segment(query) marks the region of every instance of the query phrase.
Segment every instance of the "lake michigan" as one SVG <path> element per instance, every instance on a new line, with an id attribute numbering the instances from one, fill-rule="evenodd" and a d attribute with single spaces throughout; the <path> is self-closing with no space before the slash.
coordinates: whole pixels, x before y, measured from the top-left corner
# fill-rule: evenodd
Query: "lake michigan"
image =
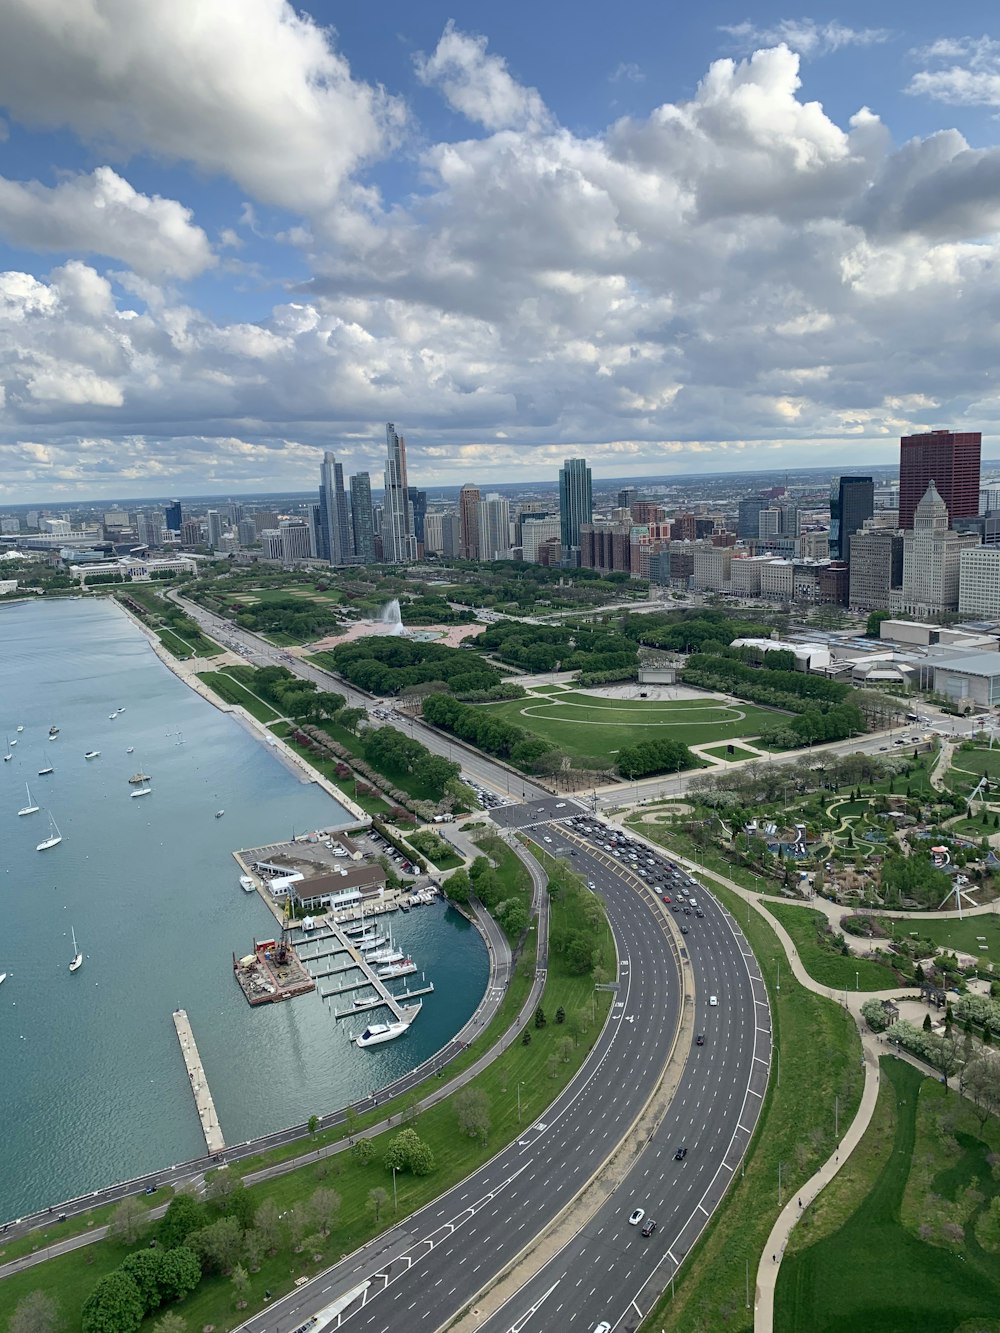
<path id="1" fill-rule="evenodd" d="M 357 1051 L 318 993 L 251 1011 L 232 977 L 231 957 L 274 933 L 274 919 L 258 897 L 241 892 L 232 851 L 347 821 L 345 811 L 316 785 L 300 779 L 240 723 L 199 697 L 160 662 L 139 630 L 112 603 L 66 600 L 0 606 L 0 741 L 10 736 L 12 761 L 0 765 L 0 973 L 0 1104 L 4 1144 L 0 1188 L 0 1220 L 202 1154 L 205 1146 L 170 1014 L 179 1006 L 188 1011 L 226 1141 L 238 1143 L 333 1110 L 393 1080 L 443 1046 L 475 1010 L 488 980 L 488 954 L 478 934 L 460 915 L 440 904 L 390 918 L 394 934 L 436 986 L 407 1037 L 372 1051 Z M 138 769 L 152 776 L 153 795 L 132 801 L 127 778 Z M 63 843 L 44 852 L 34 850 L 49 828 L 50 811 Z M 69 973 L 72 930 L 85 959 L 80 971 Z M 26 781 L 38 813 L 21 817 Z M 61 728 L 56 742 L 47 741 L 50 725 Z"/>

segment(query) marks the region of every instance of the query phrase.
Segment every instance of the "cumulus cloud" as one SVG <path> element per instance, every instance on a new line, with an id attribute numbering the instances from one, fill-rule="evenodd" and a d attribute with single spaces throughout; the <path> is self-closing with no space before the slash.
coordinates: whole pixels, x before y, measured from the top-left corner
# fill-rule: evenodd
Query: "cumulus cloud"
<path id="1" fill-rule="evenodd" d="M 299 211 L 328 206 L 358 164 L 382 152 L 404 119 L 402 104 L 379 89 L 354 79 L 346 59 L 334 49 L 330 35 L 283 0 L 242 0 L 238 3 L 206 4 L 201 0 L 173 0 L 168 4 L 144 4 L 127 0 L 7 0 L 0 49 L 0 100 L 13 118 L 34 127 L 67 128 L 83 138 L 129 153 L 142 151 L 188 162 L 207 172 L 231 177 L 256 198 Z"/>
<path id="2" fill-rule="evenodd" d="M 537 90 L 520 85 L 510 73 L 505 60 L 500 56 L 488 54 L 486 37 L 462 33 L 450 20 L 431 56 L 420 53 L 415 58 L 416 73 L 423 84 L 439 88 L 451 106 L 466 117 L 490 130 L 540 128 L 548 122 L 549 114 Z"/>
<path id="3" fill-rule="evenodd" d="M 138 193 L 129 183 L 106 165 L 89 174 L 68 178 L 52 189 L 37 182 L 17 182 L 0 178 L 0 235 L 10 242 L 30 249 L 99 254 L 123 261 L 141 275 L 190 278 L 216 263 L 205 231 L 193 224 L 191 211 L 174 200 Z"/>
<path id="4" fill-rule="evenodd" d="M 1000 42 L 987 36 L 976 38 L 965 37 L 940 39 L 914 54 L 925 66 L 914 74 L 906 90 L 913 95 L 924 95 L 951 105 L 971 105 L 1000 106 Z"/>
<path id="5" fill-rule="evenodd" d="M 871 28 L 854 29 L 835 21 L 820 24 L 808 18 L 782 20 L 773 26 L 760 26 L 748 20 L 734 25 L 721 25 L 720 30 L 733 37 L 741 49 L 746 49 L 783 43 L 805 56 L 816 56 L 838 51 L 846 47 L 869 46 L 886 42 L 892 36 L 888 30 Z"/>

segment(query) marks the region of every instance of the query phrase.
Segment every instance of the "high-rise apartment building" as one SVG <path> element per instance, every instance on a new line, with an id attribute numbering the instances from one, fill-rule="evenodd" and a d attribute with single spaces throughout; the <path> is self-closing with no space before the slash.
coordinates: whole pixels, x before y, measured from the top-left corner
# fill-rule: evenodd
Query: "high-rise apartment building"
<path id="1" fill-rule="evenodd" d="M 320 518 L 318 556 L 333 565 L 342 566 L 351 560 L 352 546 L 347 498 L 344 486 L 343 466 L 337 461 L 334 453 L 326 451 L 322 465 L 319 493 Z"/>
<path id="2" fill-rule="evenodd" d="M 874 513 L 874 482 L 871 476 L 840 476 L 838 485 L 831 495 L 830 508 L 829 551 L 832 559 L 850 562 L 850 539 Z"/>
<path id="3" fill-rule="evenodd" d="M 961 534 L 949 529 L 949 514 L 932 480 L 914 513 L 912 529 L 904 531 L 902 595 L 902 610 L 909 614 L 923 615 L 957 610 L 959 593 L 961 555 L 963 550 L 980 545 L 978 534 Z"/>
<path id="4" fill-rule="evenodd" d="M 350 479 L 350 495 L 355 555 L 359 563 L 367 566 L 375 563 L 376 557 L 374 535 L 374 524 L 371 494 L 370 475 L 367 471 L 353 475 Z"/>
<path id="5" fill-rule="evenodd" d="M 475 560 L 479 558 L 479 505 L 482 497 L 479 488 L 470 482 L 462 486 L 459 496 L 458 511 L 460 526 L 460 540 L 458 554 L 461 559 Z"/>
<path id="6" fill-rule="evenodd" d="M 165 507 L 164 514 L 165 521 L 164 525 L 167 530 L 174 533 L 179 533 L 181 530 L 182 518 L 182 508 L 179 500 L 175 500 Z"/>
<path id="7" fill-rule="evenodd" d="M 478 507 L 478 559 L 485 561 L 506 560 L 511 558 L 510 535 L 510 519 L 509 502 L 494 492 L 481 500 Z"/>
<path id="8" fill-rule="evenodd" d="M 746 540 L 757 538 L 760 534 L 759 519 L 760 512 L 769 507 L 768 501 L 762 494 L 743 497 L 738 504 L 738 514 L 736 532 L 738 538 Z"/>
<path id="9" fill-rule="evenodd" d="M 522 558 L 527 563 L 539 563 L 539 548 L 553 538 L 561 538 L 561 523 L 558 515 L 535 514 L 522 513 L 520 522 L 521 532 Z"/>
<path id="10" fill-rule="evenodd" d="M 423 544 L 425 554 L 431 554 L 440 555 L 444 554 L 444 521 L 445 515 L 441 513 L 427 513 L 424 520 L 424 535 Z"/>
<path id="11" fill-rule="evenodd" d="M 181 528 L 181 544 L 186 547 L 192 547 L 200 545 L 202 540 L 202 525 L 200 521 L 196 520 L 183 520 Z"/>
<path id="12" fill-rule="evenodd" d="M 209 510 L 207 514 L 207 522 L 208 544 L 211 548 L 216 549 L 220 544 L 223 531 L 222 514 L 215 510 Z"/>
<path id="13" fill-rule="evenodd" d="M 387 561 L 399 563 L 413 562 L 417 559 L 416 539 L 413 532 L 412 515 L 407 476 L 405 438 L 397 434 L 393 423 L 386 423 L 387 461 L 384 477 L 384 508 L 382 537 L 384 557 Z"/>
<path id="14" fill-rule="evenodd" d="M 622 508 L 630 508 L 638 499 L 638 488 L 634 486 L 626 486 L 618 491 L 617 500 L 617 507 Z"/>
<path id="15" fill-rule="evenodd" d="M 979 512 L 981 448 L 981 432 L 958 433 L 947 430 L 936 430 L 928 433 L 902 437 L 900 446 L 899 525 L 904 530 L 913 528 L 915 511 L 932 482 L 951 520 L 973 516 Z"/>
<path id="16" fill-rule="evenodd" d="M 963 550 L 960 559 L 959 613 L 991 620 L 1000 620 L 1000 548 L 980 546 Z"/>
<path id="17" fill-rule="evenodd" d="M 245 517 L 238 522 L 237 531 L 239 546 L 245 548 L 250 547 L 256 544 L 257 538 L 256 525 L 252 518 Z"/>
<path id="18" fill-rule="evenodd" d="M 418 546 L 423 546 L 425 537 L 424 527 L 427 508 L 427 492 L 411 485 L 408 489 L 408 496 L 411 508 L 413 533 Z"/>
<path id="19" fill-rule="evenodd" d="M 136 529 L 139 542 L 144 546 L 157 547 L 162 544 L 163 521 L 158 510 L 152 511 L 140 511 L 136 518 Z"/>
<path id="20" fill-rule="evenodd" d="M 281 557 L 284 563 L 290 563 L 310 557 L 312 544 L 308 525 L 297 520 L 289 520 L 280 522 L 279 529 L 281 536 Z"/>
<path id="21" fill-rule="evenodd" d="M 781 510 L 777 508 L 762 508 L 758 514 L 758 531 L 756 535 L 762 539 L 779 536 L 781 526 Z"/>
<path id="22" fill-rule="evenodd" d="M 852 555 L 849 567 L 848 605 L 853 609 L 862 612 L 889 609 L 891 590 L 901 588 L 903 575 L 903 536 L 895 527 L 881 526 L 872 518 L 850 537 L 850 547 Z"/>
<path id="23" fill-rule="evenodd" d="M 277 528 L 279 522 L 277 513 L 273 511 L 258 510 L 253 512 L 250 516 L 254 522 L 259 536 L 266 530 L 272 530 Z"/>
<path id="24" fill-rule="evenodd" d="M 584 458 L 565 460 L 559 475 L 561 534 L 561 543 L 564 548 L 564 555 L 580 547 L 580 529 L 582 524 L 592 523 L 592 474 Z"/>

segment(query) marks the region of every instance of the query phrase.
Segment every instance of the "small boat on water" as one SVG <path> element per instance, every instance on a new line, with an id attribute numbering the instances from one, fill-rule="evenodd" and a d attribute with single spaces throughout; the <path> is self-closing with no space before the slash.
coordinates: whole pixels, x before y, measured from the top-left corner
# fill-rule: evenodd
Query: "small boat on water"
<path id="1" fill-rule="evenodd" d="M 374 964 L 393 964 L 401 962 L 406 958 L 405 954 L 394 946 L 390 944 L 388 947 L 378 949 L 368 957 L 367 962 Z"/>
<path id="2" fill-rule="evenodd" d="M 130 797 L 133 799 L 151 794 L 153 789 L 147 785 L 142 786 L 138 786 L 130 793 Z"/>
<path id="3" fill-rule="evenodd" d="M 24 730 L 24 724 L 19 724 L 16 728 L 17 733 L 22 733 Z"/>
<path id="4" fill-rule="evenodd" d="M 128 780 L 129 785 L 136 785 L 148 783 L 151 780 L 150 775 L 140 772 L 133 773 Z"/>
<path id="5" fill-rule="evenodd" d="M 7 739 L 7 750 L 3 756 L 3 762 L 10 762 L 13 758 L 13 752 L 11 748 L 11 742 L 9 736 Z"/>
<path id="6" fill-rule="evenodd" d="M 49 729 L 49 736 L 53 737 L 59 734 L 60 729 L 58 726 L 52 725 Z"/>
<path id="7" fill-rule="evenodd" d="M 109 716 L 109 720 L 114 720 L 117 718 L 118 714 L 117 712 L 113 712 L 112 714 L 108 715 Z"/>
<path id="8" fill-rule="evenodd" d="M 244 892 L 251 893 L 256 890 L 256 884 L 253 878 L 248 875 L 241 875 L 239 878 L 240 885 Z"/>
<path id="9" fill-rule="evenodd" d="M 7 971 L 0 974 L 0 984 L 2 984 L 6 979 L 8 975 Z"/>
<path id="10" fill-rule="evenodd" d="M 100 756 L 101 751 L 97 750 L 91 750 L 85 753 L 85 759 L 90 760 Z"/>
<path id="11" fill-rule="evenodd" d="M 73 957 L 69 965 L 69 972 L 76 972 L 82 966 L 83 960 L 83 956 L 81 951 L 79 951 L 75 937 L 75 931 L 71 927 L 71 932 L 73 944 Z"/>
<path id="12" fill-rule="evenodd" d="M 52 765 L 47 765 L 38 770 L 38 776 L 47 775 L 53 773 L 54 769 Z"/>
<path id="13" fill-rule="evenodd" d="M 48 739 L 50 742 L 58 740 L 58 729 L 54 732 L 49 732 Z"/>
<path id="14" fill-rule="evenodd" d="M 27 805 L 18 811 L 18 816 L 26 816 L 38 812 L 40 807 L 33 802 L 30 793 L 30 789 L 26 781 Z"/>
<path id="15" fill-rule="evenodd" d="M 36 851 L 41 851 L 49 849 L 59 844 L 62 840 L 62 836 L 51 813 L 49 813 L 49 835 L 38 844 L 36 846 Z"/>
<path id="16" fill-rule="evenodd" d="M 126 752 L 128 754 L 132 754 L 134 751 L 134 747 L 130 746 L 128 746 Z"/>
<path id="17" fill-rule="evenodd" d="M 225 812 L 224 809 L 221 809 L 217 811 L 216 810 L 214 818 L 218 819 L 224 816 Z"/>
<path id="18" fill-rule="evenodd" d="M 399 1021 L 385 1024 L 370 1024 L 362 1034 L 355 1039 L 355 1045 L 363 1049 L 390 1041 L 403 1035 L 409 1030 L 409 1023 Z"/>
<path id="19" fill-rule="evenodd" d="M 356 998 L 353 1002 L 353 1007 L 357 1010 L 363 1010 L 377 1007 L 385 1002 L 378 995 L 364 998 Z"/>
<path id="20" fill-rule="evenodd" d="M 417 970 L 416 965 L 410 957 L 405 957 L 400 960 L 376 968 L 376 976 L 381 980 L 385 980 L 412 974 Z"/>
<path id="21" fill-rule="evenodd" d="M 17 745 L 18 741 L 16 737 L 12 739 L 9 739 L 8 743 L 9 747 L 13 747 Z"/>

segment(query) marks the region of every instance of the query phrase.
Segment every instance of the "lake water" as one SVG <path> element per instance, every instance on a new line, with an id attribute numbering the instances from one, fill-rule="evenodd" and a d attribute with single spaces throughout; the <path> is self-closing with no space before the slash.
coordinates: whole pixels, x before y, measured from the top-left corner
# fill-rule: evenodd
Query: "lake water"
<path id="1" fill-rule="evenodd" d="M 443 904 L 392 917 L 394 934 L 436 986 L 407 1037 L 372 1051 L 357 1051 L 343 1029 L 318 993 L 251 1011 L 233 979 L 230 960 L 274 932 L 274 919 L 257 896 L 242 893 L 232 852 L 347 820 L 344 810 L 317 786 L 301 780 L 243 726 L 196 695 L 159 661 L 141 634 L 115 606 L 102 602 L 26 603 L 0 608 L 0 738 L 17 739 L 12 762 L 0 764 L 0 970 L 9 974 L 0 991 L 0 1112 L 4 1140 L 0 1190 L 0 1220 L 201 1154 L 205 1146 L 170 1014 L 181 1006 L 189 1015 L 227 1143 L 236 1143 L 334 1109 L 394 1079 L 441 1047 L 472 1015 L 487 982 L 488 959 L 479 934 Z M 132 801 L 127 777 L 138 769 L 152 775 L 153 795 Z M 40 853 L 34 847 L 47 834 L 49 809 L 64 841 Z M 41 812 L 19 818 L 27 781 Z M 71 927 L 86 960 L 70 975 Z M 61 728 L 56 742 L 46 740 L 50 723 Z"/>

